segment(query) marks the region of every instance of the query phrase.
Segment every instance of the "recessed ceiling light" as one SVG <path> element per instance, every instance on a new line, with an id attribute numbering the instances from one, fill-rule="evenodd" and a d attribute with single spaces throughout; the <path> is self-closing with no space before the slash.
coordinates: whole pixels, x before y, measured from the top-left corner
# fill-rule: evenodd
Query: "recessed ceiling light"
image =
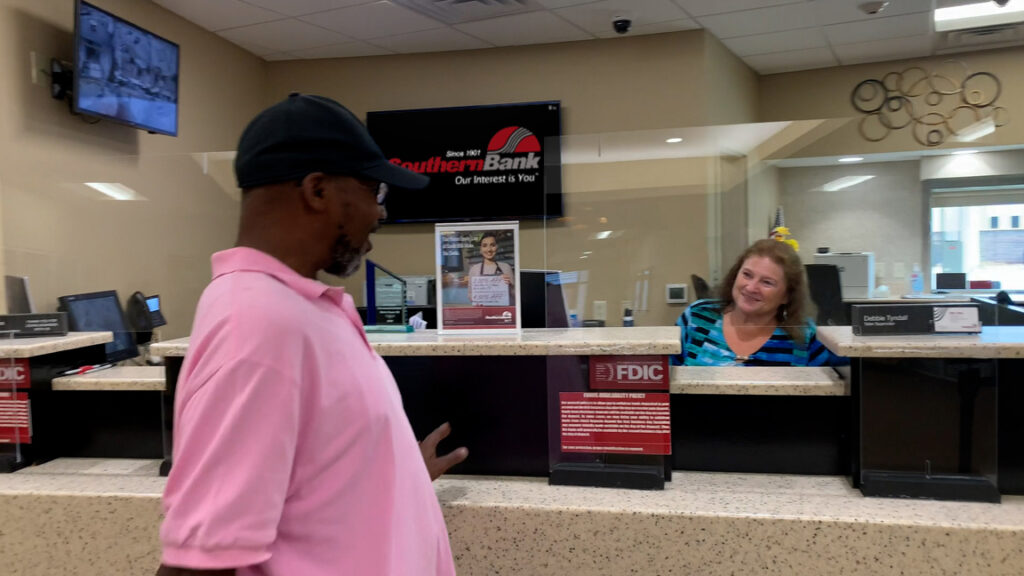
<path id="1" fill-rule="evenodd" d="M 674 137 L 666 139 L 666 143 L 677 143 L 682 142 L 683 139 L 679 137 Z"/>
<path id="2" fill-rule="evenodd" d="M 595 234 L 595 239 L 606 239 L 612 236 L 613 232 L 614 231 L 608 230 L 606 231 L 602 231 Z"/>
<path id="3" fill-rule="evenodd" d="M 83 184 L 115 200 L 129 201 L 134 200 L 145 200 L 145 198 L 132 189 L 122 184 L 118 183 L 87 182 Z"/>
<path id="4" fill-rule="evenodd" d="M 839 160 L 837 161 L 847 163 L 851 162 L 859 162 L 864 160 L 864 158 L 862 157 L 845 157 L 837 159 Z"/>
<path id="5" fill-rule="evenodd" d="M 957 150 L 952 152 L 953 155 L 965 155 L 974 154 L 978 153 L 978 150 L 974 150 L 972 149 L 970 150 Z"/>

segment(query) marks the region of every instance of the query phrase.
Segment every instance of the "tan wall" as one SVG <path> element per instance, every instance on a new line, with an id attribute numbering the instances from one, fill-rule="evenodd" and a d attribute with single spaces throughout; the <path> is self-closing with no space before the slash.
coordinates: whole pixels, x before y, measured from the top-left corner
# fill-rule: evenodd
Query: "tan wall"
<path id="1" fill-rule="evenodd" d="M 270 92 L 276 99 L 292 91 L 321 93 L 339 99 L 361 117 L 371 110 L 469 105 L 559 99 L 563 107 L 563 133 L 568 135 L 606 133 L 753 121 L 757 88 L 752 72 L 703 31 L 637 37 L 450 53 L 312 61 L 270 63 Z M 565 165 L 562 172 L 566 219 L 521 222 L 521 267 L 590 272 L 581 318 L 592 318 L 593 300 L 607 301 L 609 325 L 618 325 L 624 300 L 634 301 L 636 278 L 648 278 L 648 309 L 636 311 L 637 325 L 671 324 L 680 310 L 664 303 L 664 283 L 687 282 L 690 274 L 708 275 L 707 160 Z M 433 274 L 432 225 L 395 225 L 378 233 L 372 258 L 399 274 Z M 591 236 L 602 229 L 622 232 L 607 240 L 595 240 Z M 343 282 L 361 297 L 361 278 Z M 726 99 L 714 98 L 716 90 L 730 94 Z M 575 293 L 569 305 L 576 308 Z"/>
<path id="2" fill-rule="evenodd" d="M 97 4 L 181 45 L 179 137 L 153 135 L 106 121 L 91 125 L 69 113 L 67 104 L 49 98 L 49 81 L 42 74 L 34 85 L 29 74 L 30 52 L 36 52 L 39 65 L 48 67 L 49 58 L 72 59 L 73 5 L 72 0 L 0 0 L 0 78 L 0 196 L 4 273 L 28 276 L 37 309 L 55 310 L 57 295 L 116 288 L 123 301 L 135 290 L 162 294 L 168 325 L 161 331 L 163 338 L 188 335 L 199 294 L 209 280 L 209 254 L 233 244 L 237 223 L 236 189 L 221 185 L 208 169 L 204 174 L 203 151 L 233 150 L 243 126 L 266 102 L 266 63 L 150 2 L 107 0 Z M 123 202 L 105 200 L 85 187 L 82 182 L 121 182 L 147 197 L 147 201 Z"/>
<path id="3" fill-rule="evenodd" d="M 967 53 L 923 59 L 866 64 L 762 76 L 759 83 L 759 121 L 834 118 L 860 118 L 861 114 L 854 109 L 850 102 L 851 93 L 860 81 L 871 78 L 882 79 L 886 73 L 904 70 L 911 66 L 919 66 L 948 75 L 957 80 L 964 78 L 963 68 L 944 62 L 952 58 L 963 61 L 971 72 L 985 71 L 996 75 L 1002 81 L 1002 92 L 996 102 L 1010 111 L 1011 122 L 988 136 L 973 142 L 977 146 L 992 146 L 1024 143 L 1024 76 L 1021 72 L 1024 59 L 1024 47 L 1009 49 Z M 859 137 L 855 120 L 791 155 L 796 157 L 811 156 L 826 156 L 857 153 L 873 153 L 925 149 L 915 141 L 909 127 L 893 132 L 881 142 L 871 143 Z M 952 108 L 950 95 L 937 109 L 948 110 Z M 963 147 L 962 143 L 950 143 L 942 147 Z"/>
<path id="4" fill-rule="evenodd" d="M 853 166 L 849 165 L 779 169 L 781 189 L 781 202 L 785 209 L 786 223 L 801 246 L 800 254 L 806 263 L 812 263 L 816 247 L 828 247 L 834 252 L 862 251 L 875 253 L 876 283 L 888 285 L 893 296 L 909 292 L 908 276 L 914 263 L 918 263 L 924 271 L 928 269 L 925 243 L 928 236 L 925 198 L 919 177 L 920 164 L 917 160 L 902 162 L 880 162 Z M 872 179 L 839 191 L 827 192 L 821 189 L 823 185 L 838 178 L 852 175 L 874 175 Z"/>

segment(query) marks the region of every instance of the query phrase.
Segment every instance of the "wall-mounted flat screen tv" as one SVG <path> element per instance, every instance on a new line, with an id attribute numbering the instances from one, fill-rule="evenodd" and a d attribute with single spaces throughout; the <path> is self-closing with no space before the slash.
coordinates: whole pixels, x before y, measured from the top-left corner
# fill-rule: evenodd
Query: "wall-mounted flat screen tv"
<path id="1" fill-rule="evenodd" d="M 179 45 L 122 19 L 83 0 L 77 0 L 75 4 L 75 63 L 72 105 L 76 112 L 119 122 L 152 132 L 176 136 L 178 131 Z"/>
<path id="2" fill-rule="evenodd" d="M 561 134 L 560 103 L 555 101 L 513 104 L 371 112 L 367 113 L 367 128 L 384 153 L 394 163 L 431 177 L 431 183 L 423 190 L 391 189 L 387 197 L 387 222 L 419 222 L 540 219 L 563 217 L 561 173 Z"/>

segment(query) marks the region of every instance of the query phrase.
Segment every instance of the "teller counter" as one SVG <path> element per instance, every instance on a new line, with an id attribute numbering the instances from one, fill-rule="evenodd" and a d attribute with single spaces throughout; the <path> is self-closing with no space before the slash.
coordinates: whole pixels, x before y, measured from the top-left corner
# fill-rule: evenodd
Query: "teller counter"
<path id="1" fill-rule="evenodd" d="M 1024 572 L 1024 497 L 1009 496 L 1000 504 L 864 498 L 844 477 L 678 472 L 662 492 L 553 486 L 538 478 L 447 475 L 433 483 L 449 530 L 456 567 L 460 576 L 620 576 L 624 574 L 727 576 L 752 574 L 778 576 L 925 574 L 932 576 L 1018 576 Z M 0 524 L 5 527 L 0 546 L 4 576 L 135 576 L 154 573 L 159 560 L 160 497 L 166 480 L 155 475 L 160 461 L 63 459 L 0 477 Z"/>
<path id="2" fill-rule="evenodd" d="M 559 449 L 548 430 L 554 425 L 549 417 L 550 381 L 586 387 L 589 356 L 667 356 L 681 350 L 678 326 L 562 329 L 525 329 L 521 335 L 440 335 L 435 331 L 367 334 L 372 346 L 386 361 L 396 379 L 408 417 L 418 437 L 423 437 L 443 421 L 451 421 L 453 433 L 441 446 L 441 451 L 467 445 L 472 456 L 453 471 L 461 474 L 504 475 L 548 477 L 552 452 Z M 673 367 L 670 375 L 672 447 L 670 467 L 676 470 L 842 475 L 850 472 L 849 440 L 850 402 L 847 380 L 831 368 Z M 173 405 L 174 386 L 190 339 L 185 338 L 152 344 L 151 353 L 165 358 L 168 382 L 167 406 Z"/>

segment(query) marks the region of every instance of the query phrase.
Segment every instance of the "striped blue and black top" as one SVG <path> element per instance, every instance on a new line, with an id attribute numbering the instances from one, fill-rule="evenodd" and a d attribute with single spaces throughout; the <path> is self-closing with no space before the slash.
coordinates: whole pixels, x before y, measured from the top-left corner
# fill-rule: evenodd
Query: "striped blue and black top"
<path id="1" fill-rule="evenodd" d="M 808 320 L 805 344 L 796 343 L 782 327 L 777 327 L 769 339 L 757 352 L 746 358 L 738 358 L 728 345 L 723 334 L 722 302 L 715 300 L 698 300 L 688 307 L 677 321 L 682 333 L 682 353 L 670 357 L 671 365 L 716 366 L 836 366 L 849 364 L 849 358 L 835 355 L 815 338 L 816 329 L 813 321 Z"/>

